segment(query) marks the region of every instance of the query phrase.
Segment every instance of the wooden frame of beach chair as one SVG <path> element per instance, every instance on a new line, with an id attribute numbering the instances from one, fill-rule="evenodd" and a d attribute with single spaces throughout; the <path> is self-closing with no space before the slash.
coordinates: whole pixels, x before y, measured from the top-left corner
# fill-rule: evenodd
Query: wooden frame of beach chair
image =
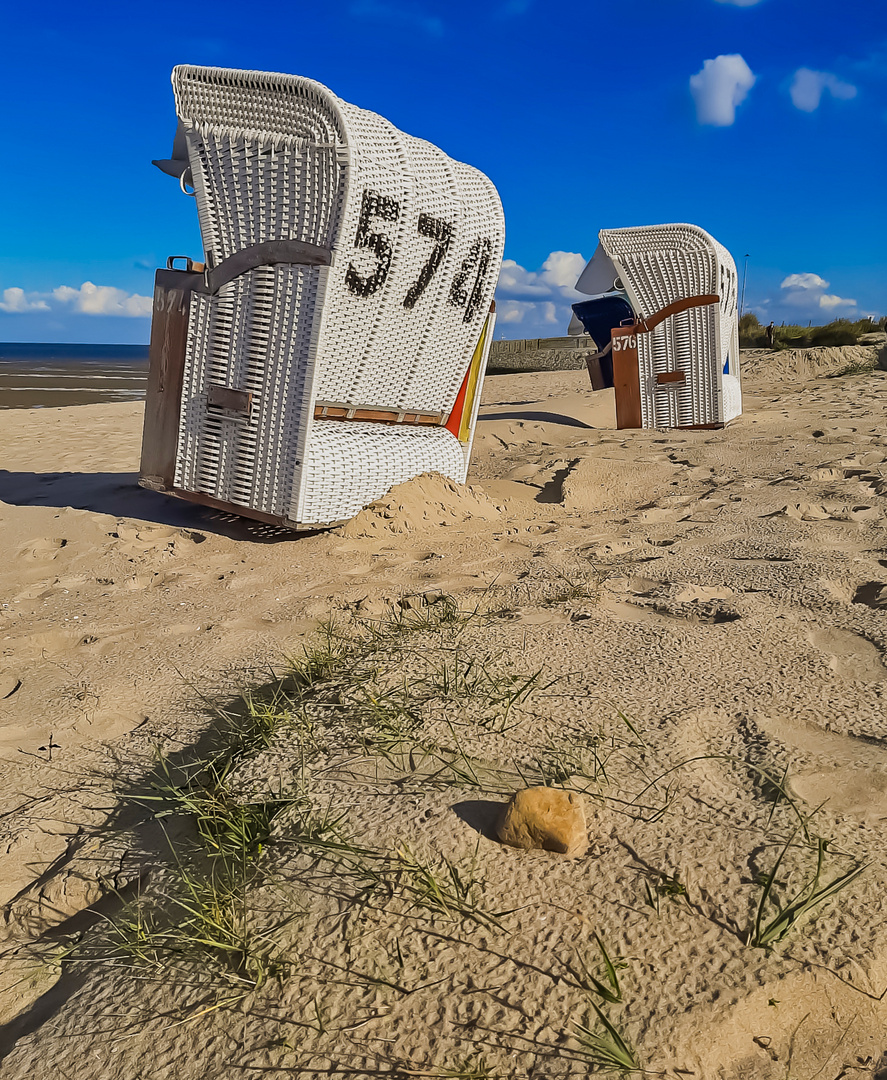
<path id="1" fill-rule="evenodd" d="M 612 350 L 618 428 L 722 427 L 741 414 L 736 268 L 730 253 L 702 229 L 692 225 L 674 224 L 600 231 L 600 246 L 576 285 L 582 291 L 592 291 L 605 284 L 608 290 L 597 295 L 624 295 L 635 315 L 630 325 L 613 328 L 611 344 L 588 358 L 591 383 L 599 382 L 599 361 Z"/>
<path id="2" fill-rule="evenodd" d="M 504 219 L 496 188 L 480 171 L 451 159 L 431 144 L 404 134 L 381 117 L 346 103 L 316 82 L 295 76 L 180 66 L 172 73 L 177 113 L 188 151 L 180 175 L 183 191 L 193 187 L 205 253 L 205 268 L 165 269 L 157 274 L 140 482 L 143 486 L 287 527 L 308 528 L 345 521 L 396 484 L 432 470 L 464 483 L 494 320 L 492 302 L 504 245 Z"/>

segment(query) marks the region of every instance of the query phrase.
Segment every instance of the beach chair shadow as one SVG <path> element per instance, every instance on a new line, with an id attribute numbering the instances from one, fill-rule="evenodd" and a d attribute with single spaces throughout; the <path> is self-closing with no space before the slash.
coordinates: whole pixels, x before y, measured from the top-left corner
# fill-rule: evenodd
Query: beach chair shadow
<path id="1" fill-rule="evenodd" d="M 589 430 L 596 430 L 593 426 L 575 417 L 562 413 L 557 413 L 545 411 L 511 411 L 509 412 L 485 413 L 480 415 L 479 420 L 485 421 L 520 420 L 554 424 L 581 428 Z"/>
<path id="2" fill-rule="evenodd" d="M 92 473 L 61 472 L 53 473 L 17 472 L 0 469 L 0 501 L 17 506 L 41 506 L 85 510 L 117 517 L 124 517 L 171 527 L 212 533 L 236 540 L 245 540 L 256 543 L 292 542 L 311 533 L 300 533 L 192 503 L 169 499 L 158 493 L 139 487 L 137 474 L 104 472 Z"/>

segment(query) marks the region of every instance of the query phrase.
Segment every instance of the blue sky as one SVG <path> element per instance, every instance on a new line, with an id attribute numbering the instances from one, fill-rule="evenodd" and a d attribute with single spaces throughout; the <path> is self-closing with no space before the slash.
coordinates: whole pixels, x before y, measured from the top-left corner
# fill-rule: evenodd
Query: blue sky
<path id="1" fill-rule="evenodd" d="M 506 214 L 506 257 L 499 289 L 499 336 L 528 337 L 565 334 L 575 280 L 602 228 L 687 220 L 707 229 L 733 252 L 741 272 L 749 252 L 746 306 L 765 320 L 826 322 L 835 317 L 887 313 L 887 23 L 882 0 L 632 0 L 606 4 L 573 0 L 342 0 L 336 3 L 153 2 L 148 5 L 15 4 L 4 16 L 4 137 L 0 142 L 0 341 L 147 342 L 153 271 L 170 254 L 201 252 L 194 204 L 149 162 L 169 155 L 175 123 L 169 74 L 177 62 L 282 71 L 318 79 L 338 94 L 486 171 L 499 188 Z"/>

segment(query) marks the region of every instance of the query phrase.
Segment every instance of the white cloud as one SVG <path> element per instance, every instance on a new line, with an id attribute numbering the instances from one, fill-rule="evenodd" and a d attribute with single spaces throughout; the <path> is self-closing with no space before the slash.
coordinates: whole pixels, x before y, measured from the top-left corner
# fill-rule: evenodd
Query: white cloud
<path id="1" fill-rule="evenodd" d="M 730 126 L 735 122 L 735 109 L 745 98 L 757 79 L 742 56 L 737 54 L 719 56 L 705 61 L 702 69 L 689 80 L 690 90 L 696 104 L 697 118 L 700 124 L 716 126 Z"/>
<path id="2" fill-rule="evenodd" d="M 497 301 L 497 323 L 502 324 L 514 324 L 523 322 L 526 316 L 528 311 L 535 308 L 535 304 L 530 304 L 523 302 L 511 300 Z"/>
<path id="3" fill-rule="evenodd" d="M 587 262 L 583 255 L 571 252 L 555 251 L 550 254 L 543 264 L 541 278 L 548 285 L 573 290 L 578 279 Z"/>
<path id="4" fill-rule="evenodd" d="M 151 315 L 152 301 L 150 297 L 127 293 L 121 289 L 110 286 L 99 286 L 87 281 L 78 290 L 67 286 L 60 286 L 51 293 L 59 302 L 72 304 L 75 310 L 85 314 L 96 315 L 116 315 L 132 317 L 146 317 Z"/>
<path id="5" fill-rule="evenodd" d="M 806 68 L 800 68 L 795 73 L 790 89 L 791 98 L 795 107 L 802 111 L 813 112 L 819 107 L 824 92 L 828 91 L 834 99 L 849 100 L 857 96 L 857 88 L 851 84 L 842 81 L 832 73 L 816 71 Z"/>
<path id="6" fill-rule="evenodd" d="M 540 275 L 534 272 L 530 272 L 512 260 L 506 259 L 502 264 L 497 289 L 497 296 L 518 299 L 529 299 L 548 296 L 551 288 L 539 281 Z"/>
<path id="7" fill-rule="evenodd" d="M 823 290 L 828 287 L 829 282 L 825 280 L 818 275 L 811 273 L 801 273 L 799 274 L 791 274 L 784 279 L 780 287 L 784 289 Z"/>
<path id="8" fill-rule="evenodd" d="M 780 288 L 787 291 L 781 300 L 787 305 L 811 311 L 815 310 L 832 311 L 841 307 L 851 309 L 857 307 L 857 300 L 826 293 L 829 283 L 819 275 L 807 272 L 788 275 L 782 282 Z"/>
<path id="9" fill-rule="evenodd" d="M 544 302 L 541 306 L 541 312 L 544 322 L 551 325 L 557 325 L 559 322 L 557 305 L 552 302 Z"/>
<path id="10" fill-rule="evenodd" d="M 0 310 L 12 313 L 22 313 L 43 310 L 49 310 L 49 305 L 35 293 L 27 294 L 20 287 L 11 287 L 3 290 L 3 298 L 0 302 Z"/>
<path id="11" fill-rule="evenodd" d="M 497 322 L 502 325 L 520 325 L 524 337 L 565 335 L 572 313 L 570 304 L 585 298 L 575 290 L 574 286 L 587 261 L 581 253 L 555 251 L 548 254 L 539 271 L 529 271 L 513 260 L 503 260 L 496 294 L 497 306 Z"/>
<path id="12" fill-rule="evenodd" d="M 152 297 L 128 293 L 124 290 L 111 286 L 99 286 L 87 281 L 78 288 L 62 285 L 48 293 L 34 292 L 27 293 L 19 287 L 11 287 L 4 290 L 0 310 L 11 313 L 72 310 L 78 313 L 89 315 L 135 317 L 150 317 L 152 310 Z"/>
<path id="13" fill-rule="evenodd" d="M 503 260 L 496 296 L 508 299 L 548 299 L 565 301 L 581 298 L 574 288 L 576 282 L 587 261 L 582 254 L 555 250 L 547 256 L 540 271 L 528 271 L 513 260 Z"/>

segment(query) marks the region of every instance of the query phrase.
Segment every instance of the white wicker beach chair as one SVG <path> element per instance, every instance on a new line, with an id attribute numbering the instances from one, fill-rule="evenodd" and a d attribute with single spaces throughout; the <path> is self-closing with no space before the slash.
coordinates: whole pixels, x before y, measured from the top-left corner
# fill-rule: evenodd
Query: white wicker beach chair
<path id="1" fill-rule="evenodd" d="M 206 268 L 158 271 L 152 334 L 152 356 L 141 474 L 142 485 L 267 521 L 303 528 L 345 521 L 395 484 L 432 470 L 464 483 L 493 322 L 492 302 L 504 245 L 504 218 L 496 189 L 487 177 L 426 142 L 402 133 L 380 116 L 345 103 L 317 82 L 289 75 L 184 66 L 172 72 L 176 106 L 188 160 L 182 161 L 182 134 L 171 161 L 158 163 L 196 197 Z"/>
<path id="2" fill-rule="evenodd" d="M 683 224 L 601 230 L 599 247 L 577 282 L 577 289 L 604 302 L 601 311 L 619 311 L 620 297 L 633 316 L 633 325 L 612 329 L 613 361 L 619 411 L 621 388 L 623 409 L 619 427 L 721 427 L 741 414 L 736 267 L 729 252 L 700 227 Z M 596 305 L 585 302 L 574 306 L 581 319 L 584 308 L 587 324 L 591 323 Z M 610 343 L 594 339 L 600 351 L 607 352 Z M 631 377 L 632 386 L 619 385 L 619 369 L 624 380 Z"/>

